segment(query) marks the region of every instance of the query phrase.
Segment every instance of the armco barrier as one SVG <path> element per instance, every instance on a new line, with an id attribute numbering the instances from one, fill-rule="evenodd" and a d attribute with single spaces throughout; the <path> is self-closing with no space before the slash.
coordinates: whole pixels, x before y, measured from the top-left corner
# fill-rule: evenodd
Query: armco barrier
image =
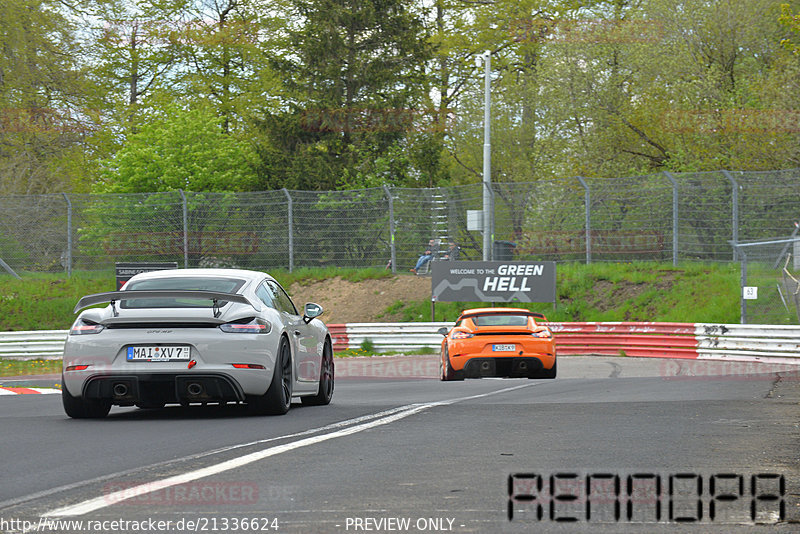
<path id="1" fill-rule="evenodd" d="M 554 332 L 558 355 L 600 355 L 717 360 L 800 364 L 800 326 L 684 323 L 623 322 L 551 322 L 545 323 Z M 438 353 L 442 338 L 437 332 L 438 328 L 452 326 L 452 322 L 427 322 L 423 323 L 353 323 L 328 325 L 335 351 L 360 348 L 367 339 L 376 353 L 412 351 L 428 348 L 434 353 Z M 0 333 L 0 358 L 30 359 L 35 358 L 60 358 L 67 330 Z"/>
<path id="2" fill-rule="evenodd" d="M 31 359 L 54 359 L 62 357 L 64 344 L 68 330 L 48 330 L 46 331 L 34 331 L 0 332 L 0 358 Z"/>
<path id="3" fill-rule="evenodd" d="M 545 324 L 554 332 L 558 355 L 598 355 L 721 360 L 800 364 L 800 326 L 685 323 L 624 322 L 550 322 Z M 355 323 L 328 325 L 333 337 L 335 351 L 359 348 L 364 341 L 369 339 L 376 352 L 418 350 L 427 347 L 438 351 L 442 337 L 435 332 L 442 326 L 451 327 L 452 322 L 430 322 L 426 323 Z"/>

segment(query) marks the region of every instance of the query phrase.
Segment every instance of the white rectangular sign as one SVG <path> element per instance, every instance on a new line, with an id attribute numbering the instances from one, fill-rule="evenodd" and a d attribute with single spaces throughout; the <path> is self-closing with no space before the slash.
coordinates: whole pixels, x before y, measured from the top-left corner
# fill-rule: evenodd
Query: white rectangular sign
<path id="1" fill-rule="evenodd" d="M 743 298 L 746 300 L 756 300 L 758 292 L 758 287 L 754 286 L 744 286 L 743 289 Z"/>

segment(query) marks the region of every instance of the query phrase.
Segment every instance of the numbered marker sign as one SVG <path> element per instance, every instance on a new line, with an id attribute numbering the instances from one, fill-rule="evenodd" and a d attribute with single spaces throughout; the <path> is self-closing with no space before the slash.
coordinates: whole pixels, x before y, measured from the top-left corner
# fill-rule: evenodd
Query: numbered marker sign
<path id="1" fill-rule="evenodd" d="M 743 298 L 747 300 L 753 300 L 757 299 L 758 288 L 754 286 L 744 286 L 743 289 Z"/>

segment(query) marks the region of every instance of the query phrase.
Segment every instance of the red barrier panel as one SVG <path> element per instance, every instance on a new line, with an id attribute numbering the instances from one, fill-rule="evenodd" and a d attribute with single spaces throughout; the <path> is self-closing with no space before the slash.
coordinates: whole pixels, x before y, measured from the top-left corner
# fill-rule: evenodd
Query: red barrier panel
<path id="1" fill-rule="evenodd" d="M 547 322 L 546 325 L 554 332 L 557 354 L 566 355 L 588 355 L 592 354 L 609 356 L 658 357 L 689 359 L 696 359 L 698 343 L 696 336 L 694 323 L 615 322 Z M 331 334 L 334 351 L 342 351 L 349 348 L 348 324 L 331 324 L 327 326 Z M 387 334 L 391 333 L 391 326 L 387 325 Z"/>
<path id="2" fill-rule="evenodd" d="M 544 324 L 550 328 L 554 333 L 577 333 L 581 332 L 588 333 L 632 333 L 655 334 L 682 335 L 689 335 L 693 336 L 695 333 L 695 323 L 667 323 L 645 322 L 548 322 Z"/>
<path id="3" fill-rule="evenodd" d="M 628 346 L 667 347 L 689 347 L 696 348 L 698 343 L 694 336 L 643 335 L 615 334 L 588 334 L 556 333 L 555 337 L 558 347 L 572 345 L 587 345 L 591 346 L 598 345 L 618 344 Z"/>
<path id="4" fill-rule="evenodd" d="M 555 335 L 557 353 L 565 355 L 595 354 L 604 355 L 624 355 L 638 357 L 660 357 L 696 359 L 698 342 L 695 336 L 695 325 L 691 323 L 616 322 L 603 323 L 593 322 L 566 322 L 562 323 L 546 323 Z"/>
<path id="5" fill-rule="evenodd" d="M 327 327 L 331 336 L 334 351 L 343 351 L 349 349 L 349 338 L 347 332 L 347 324 L 328 324 Z"/>
<path id="6" fill-rule="evenodd" d="M 565 347 L 557 344 L 557 353 L 559 356 L 564 355 L 590 355 L 619 356 L 669 358 L 690 359 L 697 359 L 698 355 L 696 349 L 686 348 L 658 347 L 642 348 L 644 347 L 630 347 L 615 345 L 614 346 L 610 340 L 607 346 L 569 346 Z"/>

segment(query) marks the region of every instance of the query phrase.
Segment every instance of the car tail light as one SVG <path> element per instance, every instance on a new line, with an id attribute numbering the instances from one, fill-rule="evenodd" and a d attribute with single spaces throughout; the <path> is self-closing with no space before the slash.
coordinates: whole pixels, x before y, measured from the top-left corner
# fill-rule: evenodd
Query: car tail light
<path id="1" fill-rule="evenodd" d="M 531 335 L 538 338 L 548 338 L 552 337 L 552 333 L 549 329 L 545 327 L 544 329 L 533 332 Z"/>
<path id="2" fill-rule="evenodd" d="M 74 365 L 66 367 L 65 371 L 69 372 L 70 371 L 81 371 L 85 370 L 90 366 L 88 365 Z"/>
<path id="3" fill-rule="evenodd" d="M 233 322 L 220 325 L 219 328 L 224 332 L 232 333 L 255 334 L 265 334 L 271 332 L 271 324 L 268 322 L 258 318 L 252 318 L 241 321 Z"/>
<path id="4" fill-rule="evenodd" d="M 474 337 L 474 334 L 466 332 L 458 331 L 459 332 L 455 332 L 452 336 L 452 339 L 465 339 L 469 338 Z"/>
<path id="5" fill-rule="evenodd" d="M 103 325 L 79 319 L 75 322 L 70 330 L 70 335 L 80 335 L 95 334 L 99 333 L 104 330 L 105 327 Z"/>
<path id="6" fill-rule="evenodd" d="M 261 370 L 265 369 L 265 366 L 257 364 L 244 364 L 238 363 L 240 364 L 232 364 L 233 367 L 239 369 L 254 369 Z"/>

